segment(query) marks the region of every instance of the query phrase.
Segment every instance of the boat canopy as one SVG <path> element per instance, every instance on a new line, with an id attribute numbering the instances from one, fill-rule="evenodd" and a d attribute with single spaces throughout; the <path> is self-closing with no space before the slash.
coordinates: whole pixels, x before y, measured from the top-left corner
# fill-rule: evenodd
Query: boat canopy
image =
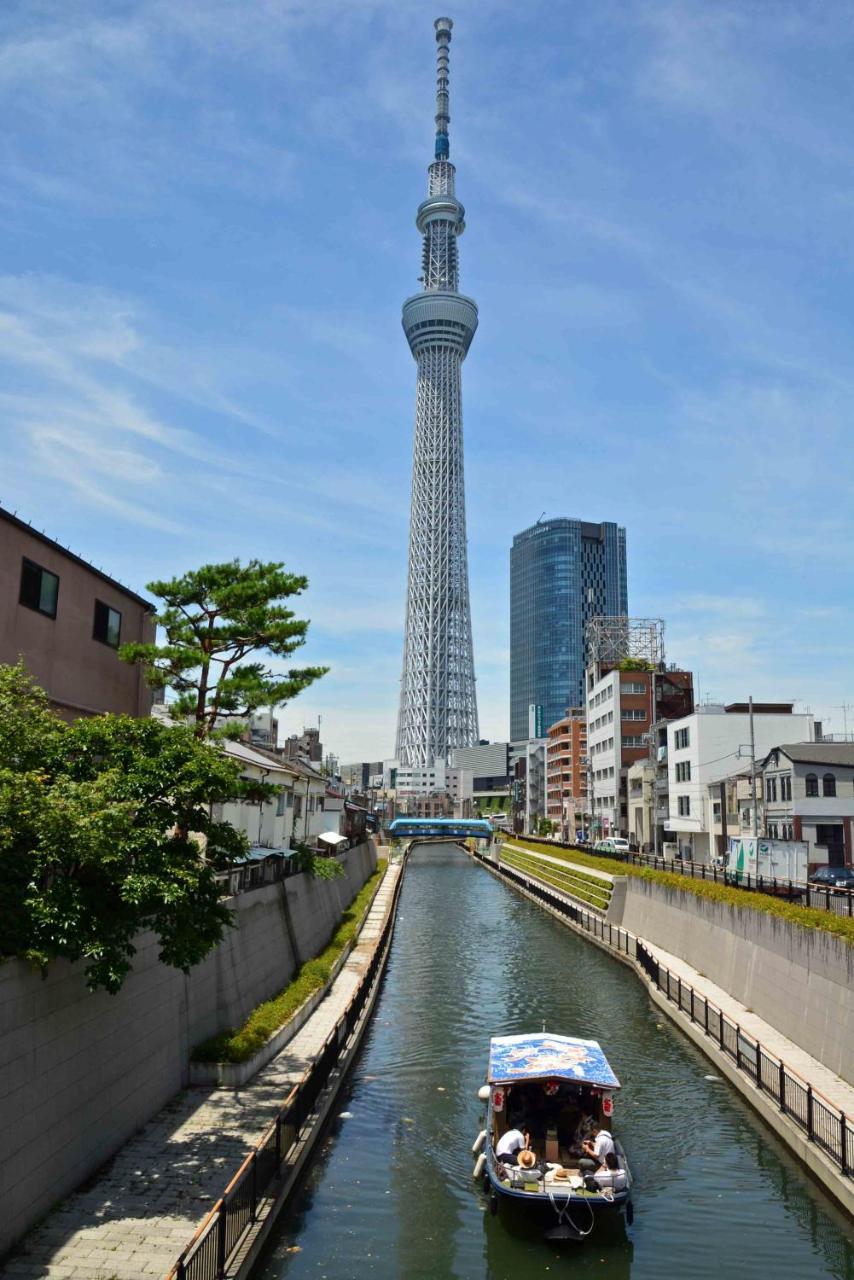
<path id="1" fill-rule="evenodd" d="M 497 1037 L 493 1037 L 490 1042 L 488 1081 L 492 1084 L 509 1084 L 518 1081 L 561 1078 L 613 1090 L 620 1088 L 620 1083 L 611 1068 L 598 1042 L 546 1033 Z"/>

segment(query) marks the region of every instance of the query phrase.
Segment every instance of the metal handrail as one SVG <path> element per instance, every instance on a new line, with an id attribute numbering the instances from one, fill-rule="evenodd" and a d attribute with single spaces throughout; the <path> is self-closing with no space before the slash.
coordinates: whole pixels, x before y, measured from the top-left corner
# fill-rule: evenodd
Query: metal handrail
<path id="1" fill-rule="evenodd" d="M 248 1154 L 205 1219 L 181 1253 L 166 1280 L 218 1280 L 224 1274 L 227 1262 L 256 1220 L 260 1200 L 279 1177 L 319 1095 L 328 1082 L 340 1055 L 340 1051 L 358 1022 L 389 942 L 395 919 L 395 906 L 402 882 L 398 877 L 389 913 L 365 974 L 319 1054 L 291 1090 L 263 1135 Z M 267 1154 L 272 1144 L 275 1150 L 266 1177 L 258 1175 L 259 1157 Z M 242 1190 L 247 1182 L 249 1204 Z"/>
<path id="2" fill-rule="evenodd" d="M 781 1111 L 806 1132 L 809 1141 L 820 1147 L 839 1167 L 844 1176 L 854 1176 L 854 1120 L 773 1053 L 767 1047 L 725 1014 L 719 1007 L 659 961 L 643 941 L 620 926 L 616 926 L 567 897 L 548 883 L 500 863 L 475 849 L 473 856 L 511 880 L 516 880 L 535 896 L 551 902 L 559 911 L 603 943 L 635 960 L 648 979 L 686 1014 L 692 1023 L 701 1027 L 754 1083 L 777 1102 Z M 788 1096 L 793 1087 L 804 1096 L 796 1101 Z M 836 1127 L 836 1142 L 828 1132 L 829 1121 Z M 829 1119 L 818 1115 L 821 1126 L 817 1127 L 817 1106 Z M 762 1069 L 770 1063 L 771 1073 Z"/>

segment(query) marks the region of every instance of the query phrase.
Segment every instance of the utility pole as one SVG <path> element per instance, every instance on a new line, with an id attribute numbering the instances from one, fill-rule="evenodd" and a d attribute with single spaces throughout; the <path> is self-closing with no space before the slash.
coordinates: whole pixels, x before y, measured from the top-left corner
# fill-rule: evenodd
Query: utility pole
<path id="1" fill-rule="evenodd" d="M 754 837 L 758 837 L 758 822 L 756 776 L 755 738 L 754 727 L 753 696 L 749 696 L 749 717 L 751 764 L 752 821 L 752 833 Z"/>

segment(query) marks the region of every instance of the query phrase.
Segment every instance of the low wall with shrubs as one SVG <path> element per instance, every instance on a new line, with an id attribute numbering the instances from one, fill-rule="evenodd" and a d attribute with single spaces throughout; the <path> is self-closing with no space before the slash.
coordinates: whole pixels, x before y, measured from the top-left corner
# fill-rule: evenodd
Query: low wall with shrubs
<path id="1" fill-rule="evenodd" d="M 376 848 L 368 841 L 344 854 L 345 876 L 333 881 L 315 880 L 303 874 L 231 899 L 236 922 L 219 947 L 187 976 L 158 962 L 157 941 L 151 933 L 139 936 L 133 970 L 117 996 L 87 990 L 83 975 L 84 963 L 55 962 L 46 977 L 18 959 L 0 963 L 0 1145 L 5 1209 L 0 1223 L 0 1256 L 35 1221 L 115 1153 L 123 1143 L 188 1082 L 190 1051 L 201 1041 L 243 1021 L 256 1006 L 282 989 L 301 963 L 320 952 L 330 940 L 346 908 L 376 868 Z"/>

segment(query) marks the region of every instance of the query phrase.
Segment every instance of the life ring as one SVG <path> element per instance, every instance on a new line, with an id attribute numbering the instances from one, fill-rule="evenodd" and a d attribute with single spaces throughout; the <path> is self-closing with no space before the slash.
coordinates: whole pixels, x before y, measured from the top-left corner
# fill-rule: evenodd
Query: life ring
<path id="1" fill-rule="evenodd" d="M 550 1098 L 556 1096 L 559 1090 L 559 1083 L 556 1081 L 546 1081 L 543 1086 L 543 1091 L 546 1097 Z"/>
<path id="2" fill-rule="evenodd" d="M 505 1099 L 504 1090 L 501 1088 L 494 1088 L 492 1094 L 492 1107 L 494 1112 L 501 1112 L 504 1108 Z"/>
<path id="3" fill-rule="evenodd" d="M 614 1106 L 612 1097 L 608 1094 L 603 1097 L 602 1104 L 602 1108 L 603 1114 L 607 1117 L 611 1117 L 613 1114 Z"/>

